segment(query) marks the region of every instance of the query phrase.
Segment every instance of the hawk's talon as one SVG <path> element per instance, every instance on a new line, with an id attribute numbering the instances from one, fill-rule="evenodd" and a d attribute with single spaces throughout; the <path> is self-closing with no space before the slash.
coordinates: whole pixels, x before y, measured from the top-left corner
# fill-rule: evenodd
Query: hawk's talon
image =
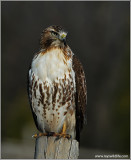
<path id="1" fill-rule="evenodd" d="M 67 137 L 66 137 L 68 140 L 72 138 L 72 136 L 68 134 L 67 133 Z"/>
<path id="2" fill-rule="evenodd" d="M 71 137 L 71 135 L 67 134 L 56 134 L 55 136 L 60 139 L 61 138 L 63 137 L 64 138 L 70 139 Z"/>
<path id="3" fill-rule="evenodd" d="M 38 136 L 38 134 L 34 134 L 33 136 L 32 134 L 32 138 L 37 138 Z"/>

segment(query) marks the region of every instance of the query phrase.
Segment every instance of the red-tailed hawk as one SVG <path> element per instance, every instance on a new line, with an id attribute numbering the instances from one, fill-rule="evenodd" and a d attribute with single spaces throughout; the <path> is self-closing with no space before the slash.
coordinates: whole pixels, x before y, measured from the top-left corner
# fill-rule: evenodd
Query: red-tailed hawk
<path id="1" fill-rule="evenodd" d="M 83 126 L 83 124 L 86 120 L 86 113 L 87 95 L 85 77 L 84 71 L 82 66 L 79 60 L 74 54 L 69 47 L 66 42 L 66 38 L 67 32 L 60 26 L 50 26 L 43 31 L 41 37 L 40 43 L 41 47 L 40 51 L 34 55 L 29 71 L 28 80 L 28 92 L 30 103 L 31 108 L 36 125 L 38 129 L 41 133 L 35 135 L 35 137 L 43 135 L 47 135 L 69 137 L 71 136 L 73 139 L 77 139 L 79 142 L 80 136 L 80 132 Z"/>

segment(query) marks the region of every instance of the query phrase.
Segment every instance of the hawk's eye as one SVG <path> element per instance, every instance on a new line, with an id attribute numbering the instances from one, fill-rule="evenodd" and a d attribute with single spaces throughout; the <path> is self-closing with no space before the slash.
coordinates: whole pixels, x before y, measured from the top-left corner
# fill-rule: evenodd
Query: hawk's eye
<path id="1" fill-rule="evenodd" d="M 51 31 L 52 34 L 56 36 L 58 36 L 58 33 L 54 31 Z"/>

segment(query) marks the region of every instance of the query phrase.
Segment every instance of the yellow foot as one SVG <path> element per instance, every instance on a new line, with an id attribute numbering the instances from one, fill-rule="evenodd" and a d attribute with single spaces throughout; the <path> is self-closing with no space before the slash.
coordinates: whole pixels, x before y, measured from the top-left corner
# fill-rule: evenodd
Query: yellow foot
<path id="1" fill-rule="evenodd" d="M 67 134 L 66 133 L 66 123 L 64 123 L 63 126 L 61 133 L 50 132 L 44 133 L 39 133 L 32 136 L 33 138 L 37 138 L 43 136 L 54 136 L 58 138 L 62 138 L 61 137 L 70 139 L 71 137 L 71 135 Z"/>
<path id="2" fill-rule="evenodd" d="M 71 135 L 62 133 L 49 132 L 47 133 L 41 133 L 35 134 L 31 137 L 33 138 L 37 138 L 43 136 L 53 136 L 59 138 L 57 139 L 64 137 L 62 138 L 66 138 L 70 139 L 71 137 Z"/>
<path id="3" fill-rule="evenodd" d="M 37 133 L 39 134 L 35 134 L 31 137 L 33 138 L 37 138 L 43 136 L 47 136 L 47 133 Z"/>
<path id="4" fill-rule="evenodd" d="M 63 138 L 61 137 L 66 138 L 70 139 L 71 137 L 71 135 L 62 133 L 58 134 L 60 133 L 56 133 L 53 135 L 59 138 Z"/>

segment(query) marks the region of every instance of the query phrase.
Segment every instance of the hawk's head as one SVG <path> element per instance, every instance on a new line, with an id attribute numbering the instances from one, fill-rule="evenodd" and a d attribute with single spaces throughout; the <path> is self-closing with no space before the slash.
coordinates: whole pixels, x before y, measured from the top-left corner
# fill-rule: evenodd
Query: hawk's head
<path id="1" fill-rule="evenodd" d="M 51 26 L 47 28 L 43 31 L 41 35 L 40 44 L 42 49 L 46 49 L 51 46 L 56 46 L 65 47 L 66 45 L 66 40 L 67 32 L 60 26 L 52 25 L 54 26 Z"/>

